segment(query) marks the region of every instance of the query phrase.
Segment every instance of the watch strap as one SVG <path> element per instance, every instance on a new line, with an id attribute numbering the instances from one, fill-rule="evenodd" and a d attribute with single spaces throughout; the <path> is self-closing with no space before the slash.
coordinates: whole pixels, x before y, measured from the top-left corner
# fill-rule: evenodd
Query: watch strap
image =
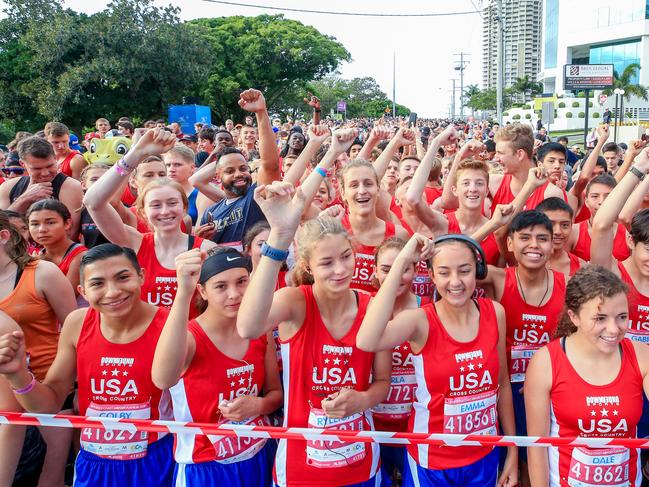
<path id="1" fill-rule="evenodd" d="M 285 261 L 289 254 L 289 250 L 283 250 L 275 248 L 271 246 L 266 243 L 264 243 L 261 248 L 261 255 L 268 257 L 273 260 L 280 262 Z"/>
<path id="2" fill-rule="evenodd" d="M 636 176 L 641 181 L 645 180 L 646 174 L 641 171 L 636 167 L 635 166 L 631 166 L 629 169 L 629 173 L 630 172 Z"/>

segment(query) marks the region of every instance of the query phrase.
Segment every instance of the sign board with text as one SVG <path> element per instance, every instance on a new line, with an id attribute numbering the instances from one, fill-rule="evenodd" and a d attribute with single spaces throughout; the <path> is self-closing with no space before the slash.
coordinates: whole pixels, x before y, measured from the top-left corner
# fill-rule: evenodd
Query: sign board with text
<path id="1" fill-rule="evenodd" d="M 594 64 L 580 65 L 568 64 L 564 66 L 564 90 L 578 90 L 601 89 L 611 88 L 614 83 L 614 68 L 613 64 Z"/>
<path id="2" fill-rule="evenodd" d="M 346 112 L 346 102 L 344 101 L 339 101 L 337 104 L 337 111 L 342 112 Z"/>

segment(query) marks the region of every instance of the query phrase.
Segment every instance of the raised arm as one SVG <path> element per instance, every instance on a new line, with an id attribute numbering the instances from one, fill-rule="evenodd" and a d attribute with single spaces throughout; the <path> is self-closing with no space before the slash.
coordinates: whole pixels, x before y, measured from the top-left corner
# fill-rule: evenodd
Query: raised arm
<path id="1" fill-rule="evenodd" d="M 641 208 L 647 193 L 649 193 L 649 178 L 646 178 L 638 184 L 626 201 L 618 217 L 618 222 L 623 224 L 627 229 L 630 229 L 631 223 L 634 216 Z"/>
<path id="2" fill-rule="evenodd" d="M 649 170 L 649 148 L 641 151 L 630 170 L 615 187 L 601 205 L 593 221 L 591 233 L 591 263 L 601 265 L 615 272 L 616 268 L 614 259 L 612 255 L 614 238 L 613 228 L 617 224 L 617 219 L 627 200 L 640 181 L 639 177 L 634 173 L 647 174 Z"/>
<path id="3" fill-rule="evenodd" d="M 370 302 L 356 338 L 357 347 L 363 350 L 373 352 L 383 350 L 390 350 L 406 341 L 421 342 L 423 330 L 427 330 L 427 321 L 421 309 L 405 310 L 392 318 L 394 306 L 398 289 L 401 283 L 404 272 L 420 261 L 430 259 L 434 251 L 433 242 L 422 235 L 417 233 L 412 236 L 396 258 L 385 280 L 376 295 Z"/>
<path id="4" fill-rule="evenodd" d="M 210 154 L 201 167 L 190 176 L 189 181 L 194 188 L 198 189 L 201 194 L 210 200 L 213 204 L 225 198 L 225 194 L 219 187 L 212 183 L 214 176 L 215 178 L 217 161 L 216 160 L 216 155 L 220 148 L 215 148 L 213 152 Z"/>
<path id="5" fill-rule="evenodd" d="M 451 125 L 429 142 L 429 147 L 425 156 L 416 170 L 407 192 L 406 198 L 411 205 L 416 205 L 421 199 L 427 183 L 429 175 L 435 161 L 438 149 L 443 145 L 453 143 L 457 138 L 457 133 L 454 127 Z"/>
<path id="6" fill-rule="evenodd" d="M 586 186 L 590 180 L 602 148 L 608 139 L 609 135 L 609 126 L 605 124 L 598 127 L 597 128 L 598 139 L 595 147 L 582 167 L 579 173 L 577 180 L 569 192 L 581 199 Z"/>
<path id="7" fill-rule="evenodd" d="M 381 125 L 378 125 L 371 130 L 367 140 L 365 142 L 358 155 L 358 158 L 368 161 L 370 160 L 372 151 L 378 144 L 381 141 L 390 139 L 391 134 L 389 129 Z"/>
<path id="8" fill-rule="evenodd" d="M 121 185 L 123 181 L 137 166 L 143 160 L 149 156 L 162 154 L 172 148 L 176 142 L 175 135 L 160 129 L 154 129 L 145 133 L 124 157 L 103 174 L 99 180 L 89 188 L 84 197 L 83 202 L 100 231 L 107 239 L 116 244 L 133 248 L 138 248 L 141 241 L 141 235 L 133 228 L 123 223 L 118 213 L 110 203 L 111 198 Z"/>
<path id="9" fill-rule="evenodd" d="M 401 147 L 415 143 L 415 136 L 413 131 L 409 129 L 401 128 L 390 141 L 384 150 L 373 164 L 378 177 L 378 180 L 381 181 L 393 156 Z"/>
<path id="10" fill-rule="evenodd" d="M 293 325 L 298 328 L 303 324 L 299 317 L 302 312 L 297 305 L 301 295 L 300 290 L 295 288 L 284 288 L 274 294 L 278 273 L 282 264 L 282 260 L 278 260 L 262 255 L 243 297 L 237 319 L 237 330 L 243 338 L 258 338 L 280 323 L 288 323 L 287 327 Z M 301 188 L 296 191 L 290 183 L 275 182 L 268 186 L 258 186 L 255 191 L 255 200 L 262 210 L 271 228 L 266 244 L 277 251 L 287 251 L 294 237 L 304 210 L 305 200 Z"/>
<path id="11" fill-rule="evenodd" d="M 289 170 L 285 173 L 283 181 L 288 182 L 296 186 L 304 174 L 308 165 L 327 138 L 330 136 L 330 129 L 325 125 L 310 125 L 308 131 L 308 142 Z"/>
<path id="12" fill-rule="evenodd" d="M 192 336 L 188 331 L 189 314 L 193 296 L 200 276 L 201 266 L 206 254 L 198 248 L 180 254 L 176 257 L 177 293 L 164 327 L 157 343 L 151 371 L 153 383 L 160 389 L 168 389 L 177 383 L 183 372 L 190 364 L 195 352 L 195 343 Z"/>
<path id="13" fill-rule="evenodd" d="M 615 180 L 619 183 L 624 176 L 626 174 L 633 163 L 634 160 L 639 154 L 647 145 L 648 140 L 635 140 L 630 143 L 628 149 L 625 154 L 625 157 L 623 163 L 618 170 L 615 175 Z"/>
<path id="14" fill-rule="evenodd" d="M 277 181 L 281 179 L 279 164 L 279 155 L 276 148 L 275 137 L 268 114 L 265 99 L 263 95 L 260 91 L 253 89 L 249 89 L 241 93 L 239 101 L 239 106 L 244 110 L 250 112 L 254 112 L 256 116 L 259 138 L 260 166 L 257 181 L 259 185 L 269 184 L 273 181 Z"/>

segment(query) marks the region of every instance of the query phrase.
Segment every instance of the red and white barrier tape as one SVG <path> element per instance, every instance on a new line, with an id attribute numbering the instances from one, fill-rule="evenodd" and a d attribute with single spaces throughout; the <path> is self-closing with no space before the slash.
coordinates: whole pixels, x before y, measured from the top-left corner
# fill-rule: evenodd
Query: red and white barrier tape
<path id="1" fill-rule="evenodd" d="M 74 428 L 95 428 L 109 430 L 139 431 L 214 435 L 297 440 L 303 440 L 371 442 L 400 445 L 413 444 L 426 444 L 436 446 L 506 446 L 533 447 L 562 446 L 578 446 L 594 448 L 617 447 L 640 448 L 649 449 L 649 439 L 629 438 L 601 438 L 535 437 L 441 434 L 408 433 L 400 432 L 327 430 L 312 428 L 290 428 L 249 425 L 223 424 L 218 425 L 204 423 L 100 417 L 94 417 L 7 412 L 0 412 L 0 424 L 42 426 Z"/>

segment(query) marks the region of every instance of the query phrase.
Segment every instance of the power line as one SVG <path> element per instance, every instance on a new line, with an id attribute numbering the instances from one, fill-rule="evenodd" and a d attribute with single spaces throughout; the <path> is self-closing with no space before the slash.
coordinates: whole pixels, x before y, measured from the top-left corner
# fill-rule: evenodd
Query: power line
<path id="1" fill-rule="evenodd" d="M 280 7 L 275 7 L 260 5 L 247 4 L 221 0 L 202 0 L 207 2 L 235 6 L 246 7 L 279 11 L 329 15 L 348 16 L 377 17 L 433 17 L 476 14 L 480 14 L 478 10 L 470 11 L 434 13 L 408 13 L 404 14 L 388 13 L 372 13 L 350 12 L 323 11 L 319 10 L 311 10 Z"/>

